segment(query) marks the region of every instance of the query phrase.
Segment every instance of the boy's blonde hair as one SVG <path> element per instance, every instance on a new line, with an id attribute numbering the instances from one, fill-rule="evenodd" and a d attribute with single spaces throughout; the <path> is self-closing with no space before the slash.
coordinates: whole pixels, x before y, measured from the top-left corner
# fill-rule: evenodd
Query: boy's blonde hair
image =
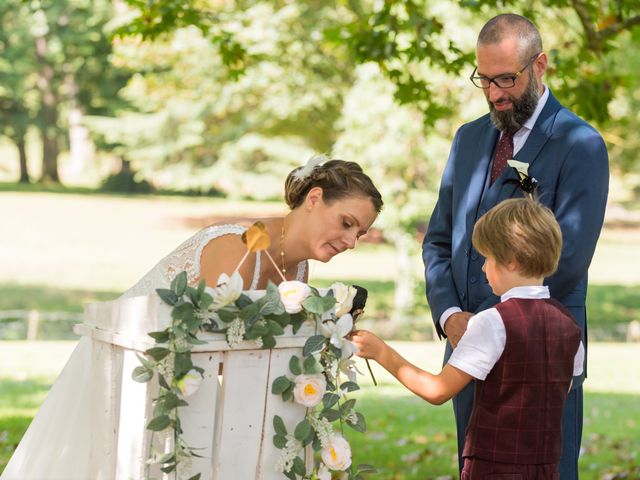
<path id="1" fill-rule="evenodd" d="M 548 277 L 556 271 L 562 248 L 562 236 L 560 227 L 551 210 L 534 200 L 524 198 L 503 200 L 479 219 L 475 225 L 472 237 L 473 246 L 483 257 L 492 256 L 500 264 L 505 265 L 515 261 L 520 274 L 531 277 Z"/>

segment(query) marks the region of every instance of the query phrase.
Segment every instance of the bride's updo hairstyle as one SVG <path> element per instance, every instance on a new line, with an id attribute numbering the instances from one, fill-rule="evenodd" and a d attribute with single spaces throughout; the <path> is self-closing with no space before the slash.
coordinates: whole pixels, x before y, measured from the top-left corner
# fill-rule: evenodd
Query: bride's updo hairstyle
<path id="1" fill-rule="evenodd" d="M 358 196 L 370 199 L 375 209 L 379 214 L 384 204 L 380 193 L 371 180 L 356 162 L 334 159 L 326 161 L 320 165 L 313 165 L 313 158 L 307 165 L 294 169 L 288 176 L 285 183 L 285 201 L 292 210 L 301 205 L 304 201 L 308 192 L 315 187 L 323 188 L 323 201 L 330 203 L 341 199 Z M 317 157 L 316 163 L 321 159 Z"/>

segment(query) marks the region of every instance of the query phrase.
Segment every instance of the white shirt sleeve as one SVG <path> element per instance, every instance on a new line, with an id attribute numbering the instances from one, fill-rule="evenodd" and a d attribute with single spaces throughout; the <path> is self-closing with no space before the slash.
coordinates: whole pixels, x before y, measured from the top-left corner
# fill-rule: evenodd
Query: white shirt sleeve
<path id="1" fill-rule="evenodd" d="M 439 320 L 439 324 L 444 332 L 445 323 L 452 314 L 463 311 L 458 307 L 450 307 L 444 311 Z"/>
<path id="2" fill-rule="evenodd" d="M 578 349 L 574 358 L 574 363 L 573 376 L 580 376 L 583 372 L 583 366 L 585 354 L 585 350 L 582 341 L 581 341 Z"/>
<path id="3" fill-rule="evenodd" d="M 490 308 L 475 315 L 470 319 L 466 330 L 453 352 L 448 363 L 477 379 L 484 380 L 493 368 L 503 353 L 506 341 L 506 331 L 501 316 L 495 308 Z"/>

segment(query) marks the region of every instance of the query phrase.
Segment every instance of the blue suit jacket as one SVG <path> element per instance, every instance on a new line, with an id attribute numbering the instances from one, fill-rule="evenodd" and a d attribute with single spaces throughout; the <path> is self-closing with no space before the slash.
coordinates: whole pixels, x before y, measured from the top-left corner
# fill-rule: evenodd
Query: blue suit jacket
<path id="1" fill-rule="evenodd" d="M 555 213 L 563 234 L 563 248 L 557 272 L 544 281 L 550 288 L 551 296 L 567 306 L 578 322 L 586 347 L 586 311 L 587 273 L 603 223 L 609 180 L 608 157 L 604 141 L 595 129 L 564 107 L 551 93 L 525 144 L 514 158 L 530 164 L 528 174 L 538 179 L 538 199 Z M 475 221 L 489 209 L 504 199 L 523 196 L 519 186 L 504 181 L 518 177 L 510 167 L 490 187 L 488 178 L 493 154 L 499 133 L 487 115 L 461 127 L 456 134 L 441 182 L 438 201 L 431 217 L 423 246 L 427 297 L 438 334 L 445 335 L 439 324 L 440 315 L 449 307 L 458 306 L 464 311 L 477 312 L 495 305 L 500 299 L 492 293 L 482 268 L 484 260 L 472 247 L 471 238 Z M 575 386 L 581 384 L 581 379 L 575 379 Z"/>

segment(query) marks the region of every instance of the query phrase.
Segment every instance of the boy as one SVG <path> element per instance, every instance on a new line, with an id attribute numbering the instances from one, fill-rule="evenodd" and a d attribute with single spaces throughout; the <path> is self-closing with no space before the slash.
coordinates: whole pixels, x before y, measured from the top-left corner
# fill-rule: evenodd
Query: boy
<path id="1" fill-rule="evenodd" d="M 475 378 L 476 382 L 473 411 L 466 432 L 462 480 L 489 478 L 557 479 L 561 448 L 561 419 L 564 404 L 573 376 L 581 374 L 584 355 L 579 328 L 565 307 L 551 298 L 543 280 L 556 270 L 562 246 L 561 230 L 551 211 L 534 200 L 526 199 L 509 199 L 494 207 L 475 224 L 472 239 L 475 249 L 486 258 L 483 268 L 493 292 L 501 298 L 501 303 L 472 317 L 465 332 L 448 362 L 439 374 L 434 375 L 412 365 L 372 333 L 363 330 L 354 332 L 352 339 L 359 349 L 358 356 L 376 360 L 410 390 L 433 404 L 441 404 L 450 399 Z"/>

